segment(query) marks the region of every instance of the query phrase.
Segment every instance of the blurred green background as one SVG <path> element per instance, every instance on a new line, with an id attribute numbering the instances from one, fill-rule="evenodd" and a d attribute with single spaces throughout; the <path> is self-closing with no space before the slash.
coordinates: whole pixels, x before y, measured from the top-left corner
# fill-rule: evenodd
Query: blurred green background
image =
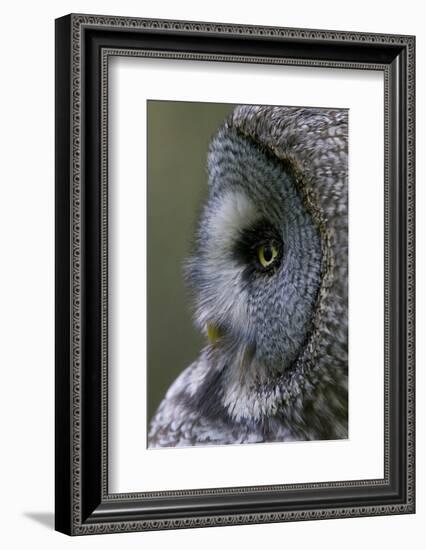
<path id="1" fill-rule="evenodd" d="M 148 182 L 147 198 L 148 202 L 147 291 L 147 344 L 148 348 L 147 385 L 148 421 L 150 421 L 165 393 L 178 374 L 196 358 L 205 340 L 194 327 L 191 315 L 191 305 L 182 275 L 183 259 L 189 255 L 200 209 L 207 195 L 207 179 L 206 162 L 209 142 L 235 105 L 225 104 L 163 101 L 149 100 L 147 104 Z"/>

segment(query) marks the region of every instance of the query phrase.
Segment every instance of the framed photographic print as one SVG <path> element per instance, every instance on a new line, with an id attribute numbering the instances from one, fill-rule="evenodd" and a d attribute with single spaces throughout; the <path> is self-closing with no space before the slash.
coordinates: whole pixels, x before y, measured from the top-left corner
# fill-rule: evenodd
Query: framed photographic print
<path id="1" fill-rule="evenodd" d="M 56 22 L 56 529 L 71 535 L 411 513 L 415 511 L 414 448 L 414 91 L 415 41 L 413 36 L 387 35 L 71 14 Z"/>

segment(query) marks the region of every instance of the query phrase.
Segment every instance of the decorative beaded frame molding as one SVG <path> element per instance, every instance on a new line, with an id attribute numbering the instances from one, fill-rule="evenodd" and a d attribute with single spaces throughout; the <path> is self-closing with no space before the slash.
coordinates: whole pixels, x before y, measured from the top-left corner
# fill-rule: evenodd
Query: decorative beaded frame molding
<path id="1" fill-rule="evenodd" d="M 73 14 L 56 20 L 56 420 L 56 530 L 73 535 L 316 519 L 411 513 L 415 511 L 414 410 L 414 229 L 415 39 L 411 36 L 388 35 L 146 19 Z M 384 291 L 385 295 L 384 464 L 384 478 L 371 480 L 144 493 L 108 494 L 108 214 L 108 61 L 111 56 L 121 56 L 255 63 L 375 70 L 384 72 L 385 158 L 384 185 L 385 226 Z"/>

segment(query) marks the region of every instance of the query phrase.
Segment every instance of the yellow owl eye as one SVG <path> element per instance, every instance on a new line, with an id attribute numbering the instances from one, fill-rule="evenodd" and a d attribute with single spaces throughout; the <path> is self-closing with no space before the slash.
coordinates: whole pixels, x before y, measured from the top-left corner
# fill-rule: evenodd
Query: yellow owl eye
<path id="1" fill-rule="evenodd" d="M 262 267 L 266 268 L 271 266 L 274 262 L 278 255 L 278 250 L 276 244 L 272 242 L 261 245 L 257 250 L 257 253 L 259 261 Z"/>

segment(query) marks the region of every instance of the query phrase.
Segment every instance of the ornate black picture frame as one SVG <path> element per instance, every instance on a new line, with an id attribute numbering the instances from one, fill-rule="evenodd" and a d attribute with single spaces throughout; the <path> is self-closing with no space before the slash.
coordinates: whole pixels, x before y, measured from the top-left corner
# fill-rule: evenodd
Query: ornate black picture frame
<path id="1" fill-rule="evenodd" d="M 56 530 L 73 535 L 257 523 L 415 513 L 414 404 L 414 303 L 415 37 L 407 36 L 236 25 L 72 14 L 56 20 L 56 433 Z M 107 295 L 107 194 L 108 190 L 107 147 L 108 99 L 107 90 L 108 58 L 119 55 L 179 59 L 258 63 L 382 71 L 384 75 L 384 131 L 385 291 L 384 479 L 288 485 L 238 487 L 145 493 L 113 494 L 108 492 L 107 443 L 108 378 L 107 373 Z"/>

